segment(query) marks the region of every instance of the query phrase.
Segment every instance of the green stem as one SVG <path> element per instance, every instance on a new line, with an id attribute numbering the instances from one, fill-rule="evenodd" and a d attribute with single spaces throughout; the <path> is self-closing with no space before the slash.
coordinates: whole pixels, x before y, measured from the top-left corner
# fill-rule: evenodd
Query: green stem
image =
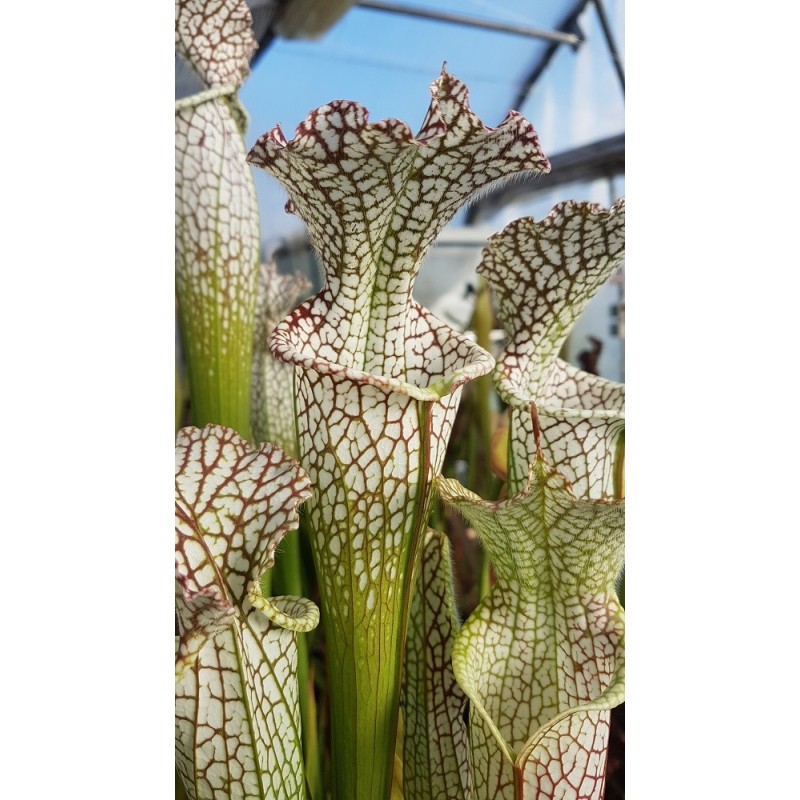
<path id="1" fill-rule="evenodd" d="M 312 684 L 309 679 L 309 648 L 307 634 L 299 634 L 297 642 L 297 670 L 306 777 L 313 798 L 322 798 L 320 754 L 317 739 L 316 707 Z M 303 568 L 300 538 L 301 530 L 291 531 L 283 540 L 272 571 L 272 591 L 276 596 L 287 595 L 308 598 L 309 594 L 303 582 Z M 265 585 L 262 578 L 262 590 Z"/>
<path id="2" fill-rule="evenodd" d="M 335 602 L 336 592 L 322 592 L 323 617 L 329 652 L 329 684 L 332 724 L 333 800 L 388 800 L 391 796 L 399 712 L 402 671 L 413 589 L 414 568 L 429 514 L 432 491 L 428 476 L 430 465 L 430 403 L 418 402 L 421 456 L 418 475 L 414 476 L 419 488 L 410 526 L 403 533 L 396 577 L 391 583 L 382 575 L 373 586 L 378 591 L 373 610 L 363 606 L 364 593 L 352 592 L 353 602 L 345 615 Z M 311 535 L 318 540 L 319 531 Z"/>
<path id="3" fill-rule="evenodd" d="M 247 344 L 247 331 L 252 332 L 254 314 L 243 312 L 239 324 L 244 330 L 231 347 L 238 351 L 234 356 L 223 355 L 214 336 L 211 355 L 207 351 L 209 336 L 207 332 L 200 333 L 185 322 L 180 326 L 186 342 L 187 363 L 192 425 L 203 427 L 208 424 L 220 424 L 234 429 L 247 440 L 252 438 L 250 423 L 250 365 L 252 361 L 252 344 Z"/>
<path id="4" fill-rule="evenodd" d="M 306 715 L 303 719 L 303 740 L 307 782 L 310 796 L 312 800 L 323 800 L 324 796 L 323 786 L 322 755 L 319 745 L 319 725 L 314 687 L 314 678 L 313 671 L 310 666 L 306 671 L 306 692 L 301 691 L 301 696 L 305 695 L 307 699 Z M 298 654 L 298 659 L 302 655 L 309 665 L 308 647 L 306 638 L 302 637 L 298 640 L 306 645 L 304 652 Z"/>
<path id="5" fill-rule="evenodd" d="M 250 403 L 259 243 L 259 222 L 253 177 L 243 161 L 246 151 L 228 102 L 219 99 L 179 113 L 176 124 L 188 142 L 186 129 L 198 127 L 222 143 L 216 157 L 230 163 L 235 179 L 225 170 L 214 172 L 196 170 L 197 145 L 184 144 L 176 152 L 177 181 L 176 266 L 176 291 L 181 338 L 188 379 L 192 424 L 199 427 L 212 423 L 232 428 L 246 439 L 251 439 Z M 195 228 L 198 216 L 206 221 L 201 236 Z M 231 207 L 236 207 L 241 217 L 231 224 Z M 230 246 L 233 238 L 238 239 L 234 256 Z M 213 108 L 215 114 L 208 116 L 208 108 Z"/>
<path id="6" fill-rule="evenodd" d="M 613 485 L 614 499 L 621 500 L 625 498 L 624 477 L 625 435 L 624 428 L 620 433 L 616 443 L 615 455 L 613 467 Z M 620 603 L 623 608 L 625 607 L 625 568 L 624 565 L 617 581 L 617 592 Z"/>
<path id="7" fill-rule="evenodd" d="M 484 499 L 495 500 L 499 494 L 500 482 L 488 468 L 492 434 L 491 399 L 493 388 L 492 375 L 484 375 L 473 382 L 471 389 L 475 399 L 475 419 L 476 435 L 471 437 L 470 470 L 473 484 L 468 487 Z M 481 277 L 478 284 L 472 326 L 475 330 L 478 345 L 491 352 L 490 332 L 492 327 L 493 315 L 489 288 L 485 279 Z M 480 569 L 478 587 L 478 599 L 479 603 L 488 593 L 491 585 L 491 560 L 485 548 L 481 547 Z"/>
<path id="8" fill-rule="evenodd" d="M 616 444 L 613 466 L 613 486 L 614 498 L 618 500 L 624 499 L 625 494 L 624 481 L 625 430 L 622 430 L 619 435 Z"/>
<path id="9" fill-rule="evenodd" d="M 176 363 L 175 374 L 175 427 L 176 433 L 182 426 L 185 406 L 187 398 L 187 392 L 185 384 L 185 380 L 181 372 L 180 366 Z"/>

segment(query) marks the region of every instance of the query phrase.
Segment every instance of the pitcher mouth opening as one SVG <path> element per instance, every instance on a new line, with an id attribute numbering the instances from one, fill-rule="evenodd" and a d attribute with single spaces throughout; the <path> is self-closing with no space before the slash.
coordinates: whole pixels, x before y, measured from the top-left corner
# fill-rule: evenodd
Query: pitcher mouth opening
<path id="1" fill-rule="evenodd" d="M 299 366 L 321 375 L 328 375 L 334 378 L 373 386 L 388 393 L 400 393 L 421 401 L 435 402 L 450 394 L 467 382 L 489 373 L 494 367 L 494 358 L 464 334 L 448 329 L 444 340 L 447 346 L 446 351 L 442 346 L 442 341 L 435 342 L 432 357 L 419 366 L 413 366 L 406 371 L 412 375 L 411 381 L 370 372 L 344 365 L 315 353 L 309 340 L 311 332 L 299 329 L 294 314 L 277 325 L 270 338 L 269 345 L 272 355 L 281 361 Z M 419 354 L 414 354 L 415 359 L 419 360 Z M 441 327 L 445 324 L 436 320 Z"/>
<path id="2" fill-rule="evenodd" d="M 527 411 L 531 403 L 535 403 L 539 414 L 554 418 L 568 420 L 625 420 L 624 393 L 612 400 L 611 407 L 598 406 L 596 397 L 583 397 L 578 394 L 568 398 L 559 397 L 552 386 L 545 386 L 543 392 L 532 395 L 529 390 L 512 377 L 506 376 L 497 381 L 497 390 L 502 399 L 511 407 Z"/>

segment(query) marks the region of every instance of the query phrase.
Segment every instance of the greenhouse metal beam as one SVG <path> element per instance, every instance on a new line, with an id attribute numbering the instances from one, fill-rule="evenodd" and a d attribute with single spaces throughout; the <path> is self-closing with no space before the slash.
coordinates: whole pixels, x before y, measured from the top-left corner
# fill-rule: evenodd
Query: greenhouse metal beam
<path id="1" fill-rule="evenodd" d="M 536 82 L 553 58 L 562 42 L 553 42 L 546 50 L 539 61 L 535 64 L 521 85 L 518 93 L 510 107 L 519 110 L 532 90 Z M 559 31 L 566 35 L 571 31 L 577 31 L 577 19 L 591 0 L 578 0 L 577 4 L 566 16 L 558 27 Z M 576 35 L 572 34 L 576 41 L 570 44 L 576 46 L 584 41 Z"/>
<path id="2" fill-rule="evenodd" d="M 610 53 L 613 62 L 624 94 L 625 90 L 625 81 L 623 65 L 616 46 L 605 10 L 601 0 L 594 0 L 594 4 L 598 13 L 599 19 Z"/>
<path id="3" fill-rule="evenodd" d="M 407 6 L 382 0 L 361 0 L 356 4 L 362 8 L 393 13 L 495 31 L 542 39 L 558 44 L 577 46 L 582 40 L 575 34 L 504 22 L 500 22 L 441 11 Z"/>
<path id="4" fill-rule="evenodd" d="M 467 224 L 474 224 L 500 208 L 512 202 L 564 184 L 603 178 L 610 179 L 616 175 L 625 174 L 625 133 L 597 141 L 590 144 L 557 154 L 550 158 L 551 170 L 548 174 L 530 174 L 522 176 L 520 180 L 503 186 L 477 201 L 468 209 Z"/>

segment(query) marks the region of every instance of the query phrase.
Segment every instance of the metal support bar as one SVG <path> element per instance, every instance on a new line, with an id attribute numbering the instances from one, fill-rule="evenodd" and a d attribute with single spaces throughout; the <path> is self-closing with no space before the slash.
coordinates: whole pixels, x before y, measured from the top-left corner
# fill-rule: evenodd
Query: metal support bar
<path id="1" fill-rule="evenodd" d="M 607 44 L 619 78 L 624 96 L 625 90 L 625 80 L 623 66 L 614 41 L 606 14 L 601 0 L 593 0 L 598 13 L 599 20 L 605 36 Z"/>
<path id="2" fill-rule="evenodd" d="M 540 60 L 532 69 L 522 84 L 510 107 L 519 111 L 532 90 L 536 82 L 548 65 L 557 51 L 560 43 L 553 43 L 547 49 Z M 579 0 L 573 9 L 563 20 L 558 29 L 565 32 L 577 28 L 577 19 L 590 0 Z M 582 43 L 582 39 L 575 37 L 577 40 L 576 45 Z"/>
<path id="3" fill-rule="evenodd" d="M 581 43 L 581 39 L 572 34 L 510 23 L 499 22 L 445 12 L 406 6 L 381 0 L 361 0 L 356 4 L 361 8 L 400 14 L 483 29 L 542 39 L 560 44 L 575 46 Z"/>

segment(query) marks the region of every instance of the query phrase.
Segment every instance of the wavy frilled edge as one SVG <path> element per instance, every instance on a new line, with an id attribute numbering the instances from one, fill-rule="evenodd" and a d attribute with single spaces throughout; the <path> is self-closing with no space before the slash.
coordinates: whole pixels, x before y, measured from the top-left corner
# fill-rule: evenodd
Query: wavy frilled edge
<path id="1" fill-rule="evenodd" d="M 541 223 L 527 217 L 516 221 L 490 238 L 478 269 L 494 290 L 500 316 L 509 338 L 492 375 L 500 397 L 511 407 L 508 446 L 508 481 L 511 494 L 522 490 L 529 466 L 540 447 L 566 473 L 580 495 L 602 500 L 613 494 L 612 466 L 615 460 L 615 437 L 624 424 L 624 386 L 577 369 L 557 356 L 572 326 L 596 292 L 621 265 L 624 258 L 625 198 L 606 210 L 596 204 L 569 201 L 556 205 Z"/>
<path id="2" fill-rule="evenodd" d="M 618 268 L 624 256 L 625 200 L 623 196 L 607 209 L 596 203 L 566 201 L 556 204 L 541 221 L 528 217 L 517 218 L 487 240 L 477 272 L 489 282 L 498 300 L 498 313 L 509 336 L 513 338 L 518 332 L 547 334 L 549 327 L 557 326 L 567 332 L 569 324 L 555 317 L 558 311 L 573 322 L 594 293 Z"/>
<path id="3" fill-rule="evenodd" d="M 432 100 L 422 129 L 415 139 L 407 124 L 393 118 L 370 124 L 367 108 L 354 101 L 337 100 L 312 111 L 297 127 L 294 138 L 288 143 L 279 125 L 259 138 L 247 156 L 248 163 L 266 170 L 283 183 L 291 198 L 287 209 L 302 214 L 329 280 L 349 269 L 348 258 L 356 268 L 365 257 L 385 270 L 410 260 L 415 270 L 440 228 L 468 199 L 503 178 L 525 172 L 548 172 L 551 166 L 539 147 L 538 137 L 532 125 L 516 112 L 511 112 L 497 128 L 487 128 L 468 106 L 468 89 L 461 81 L 445 72 L 431 85 Z M 354 240 L 368 249 L 344 245 Z"/>
<path id="4" fill-rule="evenodd" d="M 477 270 L 489 283 L 497 299 L 498 314 L 510 339 L 496 365 L 495 380 L 501 392 L 509 396 L 523 396 L 538 403 L 548 395 L 547 383 L 560 350 L 572 326 L 596 292 L 622 264 L 625 252 L 624 243 L 625 203 L 622 197 L 608 211 L 596 204 L 570 201 L 556 205 L 541 223 L 529 218 L 518 219 L 489 239 Z"/>
<path id="5" fill-rule="evenodd" d="M 176 0 L 175 41 L 176 49 L 209 88 L 231 87 L 235 88 L 241 85 L 250 72 L 249 62 L 258 45 L 252 33 L 252 14 L 244 0 Z"/>
<path id="6" fill-rule="evenodd" d="M 536 800 L 560 796 L 555 790 L 575 792 L 574 797 L 600 799 L 604 780 L 607 718 L 593 713 L 611 708 L 624 700 L 624 614 L 617 600 L 614 585 L 623 561 L 624 502 L 578 500 L 567 479 L 538 456 L 531 466 L 526 489 L 508 500 L 487 503 L 452 479 L 437 480 L 441 499 L 456 508 L 477 532 L 494 561 L 498 582 L 460 630 L 452 653 L 455 675 L 490 737 L 472 735 L 477 799 L 510 798 L 515 783 L 514 797 Z M 503 725 L 518 731 L 523 715 L 530 714 L 529 735 L 512 742 Z M 533 702 L 536 697 L 560 698 L 549 711 Z M 490 670 L 481 672 L 489 635 L 492 641 Z M 550 649 L 560 669 L 550 675 L 547 667 Z M 523 675 L 540 676 L 536 688 L 526 687 Z M 585 770 L 576 784 L 575 763 Z M 547 736 L 556 731 L 555 748 Z M 531 711 L 522 703 L 526 691 Z M 537 722 L 535 714 L 552 716 Z M 585 696 L 593 680 L 599 683 Z"/>
<path id="7" fill-rule="evenodd" d="M 270 339 L 270 349 L 275 358 L 316 373 L 354 382 L 373 386 L 387 393 L 397 392 L 418 400 L 432 402 L 438 401 L 467 382 L 490 372 L 494 366 L 494 358 L 465 335 L 455 331 L 418 304 L 412 303 L 408 313 L 418 313 L 430 326 L 431 330 L 441 333 L 443 342 L 447 344 L 451 351 L 459 353 L 458 362 L 443 374 L 433 370 L 429 373 L 432 382 L 425 386 L 419 386 L 399 379 L 373 374 L 337 363 L 320 356 L 309 341 L 317 332 L 313 320 L 324 316 L 324 308 L 319 308 L 329 294 L 324 291 L 300 306 L 276 327 Z M 426 368 L 422 367 L 418 370 L 424 373 Z"/>
<path id="8" fill-rule="evenodd" d="M 309 630 L 317 625 L 319 611 L 313 603 L 298 598 L 299 606 L 291 605 L 289 599 L 262 597 L 259 577 L 274 564 L 275 549 L 284 536 L 299 524 L 298 506 L 311 496 L 310 480 L 297 462 L 270 444 L 253 447 L 234 430 L 211 424 L 204 428 L 183 428 L 178 433 L 176 443 L 176 596 L 182 635 L 175 669 L 181 674 L 190 667 L 202 643 L 215 635 L 223 626 L 233 624 L 253 606 L 275 623 L 295 631 Z"/>
<path id="9" fill-rule="evenodd" d="M 255 448 L 237 432 L 218 425 L 179 430 L 176 443 L 176 604 L 180 634 L 176 639 L 176 758 L 187 794 L 193 800 L 216 800 L 220 797 L 274 798 L 277 786 L 288 800 L 305 798 L 297 684 L 297 633 L 312 629 L 319 621 L 319 609 L 304 597 L 263 597 L 259 577 L 273 565 L 276 545 L 298 524 L 298 506 L 310 496 L 310 480 L 297 462 L 269 443 Z"/>
<path id="10" fill-rule="evenodd" d="M 555 362 L 546 381 L 543 396 L 531 398 L 526 391 L 514 378 L 500 372 L 500 362 L 495 369 L 496 388 L 503 401 L 513 408 L 528 412 L 533 402 L 539 415 L 566 420 L 593 419 L 625 420 L 625 385 L 584 371 L 559 358 Z M 571 395 L 563 400 L 558 397 L 560 388 L 568 385 L 572 391 Z"/>
<path id="11" fill-rule="evenodd" d="M 415 278 L 423 258 L 440 230 L 464 203 L 499 180 L 526 172 L 547 172 L 549 163 L 539 148 L 538 138 L 531 124 L 513 112 L 497 129 L 486 128 L 468 106 L 467 86 L 445 72 L 432 85 L 433 98 L 422 131 L 415 140 L 406 124 L 393 119 L 369 124 L 366 108 L 351 101 L 337 101 L 311 112 L 290 143 L 278 127 L 261 137 L 248 155 L 248 162 L 262 168 L 282 182 L 289 194 L 291 207 L 303 217 L 326 274 L 326 285 L 331 292 L 330 307 L 339 311 L 335 332 L 337 357 L 323 355 L 326 360 L 395 379 L 408 367 L 403 362 L 403 336 Z"/>
<path id="12" fill-rule="evenodd" d="M 249 164 L 266 168 L 283 150 L 307 159 L 329 161 L 332 156 L 344 155 L 343 146 L 353 142 L 337 141 L 337 150 L 330 150 L 320 143 L 319 130 L 321 120 L 342 117 L 338 125 L 334 124 L 332 128 L 342 128 L 345 116 L 351 119 L 350 125 L 356 134 L 365 136 L 376 149 L 388 151 L 399 145 L 425 146 L 446 135 L 451 129 L 452 108 L 456 106 L 465 119 L 461 132 L 478 131 L 494 133 L 521 121 L 538 148 L 538 139 L 531 124 L 517 111 L 510 111 L 502 122 L 494 128 L 485 125 L 468 105 L 468 88 L 457 78 L 447 73 L 445 64 L 441 74 L 430 86 L 431 102 L 425 119 L 420 130 L 415 136 L 408 124 L 395 118 L 389 118 L 370 124 L 368 108 L 357 102 L 349 100 L 335 100 L 312 111 L 296 127 L 293 139 L 287 141 L 279 124 L 257 140 L 248 157 Z M 539 151 L 535 154 L 537 166 L 544 172 L 549 172 L 550 161 Z"/>

